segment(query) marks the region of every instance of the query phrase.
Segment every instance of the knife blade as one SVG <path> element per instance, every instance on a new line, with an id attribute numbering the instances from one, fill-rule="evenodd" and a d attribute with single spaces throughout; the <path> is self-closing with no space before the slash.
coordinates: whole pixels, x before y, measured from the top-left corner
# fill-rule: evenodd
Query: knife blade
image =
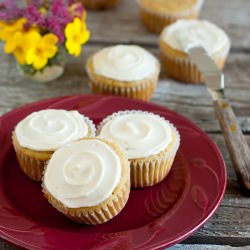
<path id="1" fill-rule="evenodd" d="M 192 63 L 195 64 L 203 76 L 206 85 L 208 90 L 211 95 L 213 102 L 215 113 L 219 121 L 231 158 L 234 168 L 240 184 L 246 192 L 250 193 L 250 149 L 238 123 L 237 119 L 230 104 L 225 95 L 224 90 L 224 76 L 223 72 L 219 69 L 213 60 L 206 52 L 204 48 L 198 46 L 189 49 L 188 52 L 189 58 Z"/>
<path id="2" fill-rule="evenodd" d="M 224 98 L 225 98 L 224 91 L 224 75 L 211 58 L 207 54 L 204 48 L 200 47 L 194 47 L 190 49 L 189 50 L 189 57 L 192 63 L 194 63 L 202 74 L 203 74 L 204 79 L 209 91 L 211 94 L 213 99 Z"/>

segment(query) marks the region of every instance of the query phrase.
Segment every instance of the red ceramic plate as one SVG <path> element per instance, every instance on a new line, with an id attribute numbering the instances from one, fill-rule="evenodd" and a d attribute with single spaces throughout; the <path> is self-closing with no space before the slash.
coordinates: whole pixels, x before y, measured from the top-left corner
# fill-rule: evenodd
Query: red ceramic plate
<path id="1" fill-rule="evenodd" d="M 94 95 L 63 97 L 38 102 L 19 108 L 6 114 L 0 118 L 0 225 L 0 237 L 21 246 L 34 249 L 109 249 L 113 248 L 126 249 L 157 249 L 169 246 L 181 241 L 191 235 L 210 218 L 218 206 L 224 194 L 226 182 L 226 174 L 224 161 L 216 145 L 204 132 L 184 117 L 166 108 L 150 103 L 118 97 L 108 97 Z M 170 173 L 163 181 L 154 187 L 132 190 L 127 205 L 118 216 L 103 225 L 93 226 L 85 226 L 74 223 L 55 210 L 42 195 L 40 184 L 32 181 L 22 173 L 19 168 L 11 142 L 11 134 L 14 127 L 19 121 L 32 112 L 47 108 L 64 109 L 70 110 L 75 109 L 94 120 L 97 125 L 105 117 L 115 111 L 130 109 L 144 110 L 156 113 L 171 121 L 179 129 L 181 136 L 181 145 Z"/>

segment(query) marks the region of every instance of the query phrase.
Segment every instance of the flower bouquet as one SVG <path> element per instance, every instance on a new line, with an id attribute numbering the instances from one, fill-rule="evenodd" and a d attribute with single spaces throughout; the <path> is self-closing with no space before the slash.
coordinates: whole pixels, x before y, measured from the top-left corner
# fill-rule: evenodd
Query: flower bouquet
<path id="1" fill-rule="evenodd" d="M 37 0 L 29 1 L 24 5 L 21 1 L 7 0 L 4 4 L 0 4 L 0 38 L 4 43 L 4 52 L 8 54 L 13 54 L 17 61 L 20 69 L 23 74 L 39 81 L 50 81 L 60 76 L 64 70 L 64 57 L 67 53 L 76 57 L 80 55 L 82 46 L 89 40 L 90 34 L 86 25 L 86 12 L 81 3 L 72 0 L 67 2 L 63 0 Z"/>

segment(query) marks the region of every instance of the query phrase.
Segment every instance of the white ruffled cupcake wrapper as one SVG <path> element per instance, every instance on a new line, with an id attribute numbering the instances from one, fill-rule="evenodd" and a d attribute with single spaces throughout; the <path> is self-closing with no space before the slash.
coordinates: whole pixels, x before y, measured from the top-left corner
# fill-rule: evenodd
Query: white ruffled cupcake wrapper
<path id="1" fill-rule="evenodd" d="M 133 114 L 138 114 L 149 115 L 154 117 L 158 117 L 159 118 L 165 122 L 174 130 L 179 134 L 174 125 L 164 118 L 157 114 L 155 114 L 151 112 L 139 110 L 125 110 L 121 111 L 115 112 L 103 119 L 97 127 L 96 132 L 97 135 L 100 135 L 100 132 L 103 126 L 108 122 L 112 120 L 117 117 L 124 115 Z M 108 140 L 110 140 L 109 138 Z"/>
<path id="2" fill-rule="evenodd" d="M 126 111 L 121 111 L 113 113 L 112 115 L 108 116 L 98 125 L 97 130 L 97 135 L 99 136 L 103 126 L 108 122 L 119 116 L 129 114 L 142 114 L 156 116 L 168 123 L 175 138 L 175 143 L 170 150 L 167 146 L 167 148 L 155 155 L 136 159 L 129 159 L 130 164 L 131 182 L 131 187 L 143 187 L 155 185 L 166 177 L 170 170 L 176 154 L 180 144 L 180 135 L 174 125 L 162 117 L 156 114 L 151 113 L 146 111 L 130 110 L 124 110 Z M 109 140 L 113 142 L 110 138 Z"/>
<path id="3" fill-rule="evenodd" d="M 96 134 L 96 128 L 92 120 L 89 118 L 85 116 L 84 115 L 84 119 L 87 124 L 89 129 L 88 134 L 87 136 L 90 137 L 94 137 Z"/>

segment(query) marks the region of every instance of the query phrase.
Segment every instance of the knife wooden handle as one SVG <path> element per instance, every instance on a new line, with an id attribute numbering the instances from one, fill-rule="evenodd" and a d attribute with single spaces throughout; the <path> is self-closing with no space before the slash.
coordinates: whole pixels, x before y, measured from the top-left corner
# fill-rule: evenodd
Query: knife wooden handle
<path id="1" fill-rule="evenodd" d="M 231 158 L 236 174 L 241 185 L 245 190 L 250 191 L 250 150 L 246 140 L 237 121 L 236 117 L 229 103 L 226 99 L 221 99 L 217 100 L 214 100 L 213 103 L 216 115 L 219 121 Z"/>

